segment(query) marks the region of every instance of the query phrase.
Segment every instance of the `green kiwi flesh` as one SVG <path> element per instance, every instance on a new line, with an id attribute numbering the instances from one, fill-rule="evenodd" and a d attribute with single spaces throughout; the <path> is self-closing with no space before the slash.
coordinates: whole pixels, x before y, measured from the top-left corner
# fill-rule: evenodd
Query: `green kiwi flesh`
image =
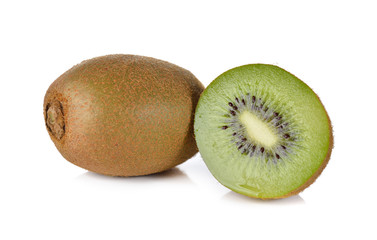
<path id="1" fill-rule="evenodd" d="M 326 165 L 330 157 L 333 145 L 333 140 L 331 123 L 324 107 L 316 94 L 302 81 L 288 72 L 276 66 L 261 64 L 251 64 L 232 69 L 224 73 L 214 80 L 205 90 L 200 97 L 195 114 L 194 132 L 200 153 L 210 171 L 219 182 L 234 191 L 255 198 L 267 199 L 284 198 L 298 193 L 314 182 Z"/>
<path id="2" fill-rule="evenodd" d="M 52 83 L 45 96 L 44 103 L 44 116 L 47 130 L 56 147 L 65 158 L 72 163 L 83 168 L 97 173 L 114 176 L 134 176 L 151 174 L 169 169 L 191 158 L 198 150 L 194 139 L 193 128 L 194 113 L 197 102 L 204 87 L 192 73 L 171 63 L 148 57 L 118 54 L 99 57 L 84 61 L 68 70 Z"/>

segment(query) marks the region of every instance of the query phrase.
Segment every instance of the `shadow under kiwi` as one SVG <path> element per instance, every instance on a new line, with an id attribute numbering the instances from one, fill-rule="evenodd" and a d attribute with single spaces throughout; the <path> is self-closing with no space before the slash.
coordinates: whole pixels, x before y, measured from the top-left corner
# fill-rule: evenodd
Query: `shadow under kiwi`
<path id="1" fill-rule="evenodd" d="M 223 200 L 251 204 L 258 204 L 279 205 L 298 205 L 305 204 L 305 200 L 299 195 L 297 195 L 291 196 L 287 198 L 277 199 L 265 200 L 253 198 L 244 195 L 231 191 L 230 191 L 222 197 Z"/>
<path id="2" fill-rule="evenodd" d="M 114 182 L 124 182 L 141 183 L 153 181 L 153 182 L 158 181 L 174 181 L 174 183 L 180 183 L 193 184 L 190 178 L 182 171 L 179 168 L 175 167 L 174 168 L 161 172 L 148 175 L 138 176 L 125 177 L 117 176 L 109 176 L 96 173 L 88 171 L 82 174 L 75 178 L 75 180 L 82 181 L 90 181 L 90 182 L 94 181 L 109 182 L 109 181 Z"/>

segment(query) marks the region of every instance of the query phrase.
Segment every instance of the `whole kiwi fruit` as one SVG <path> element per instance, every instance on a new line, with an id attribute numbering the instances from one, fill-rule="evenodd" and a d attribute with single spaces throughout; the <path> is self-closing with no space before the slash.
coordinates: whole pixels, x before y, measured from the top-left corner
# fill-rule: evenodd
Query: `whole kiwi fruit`
<path id="1" fill-rule="evenodd" d="M 200 95 L 204 88 L 201 82 L 189 71 L 168 62 L 144 56 L 116 54 L 99 57 L 84 61 L 68 70 L 52 83 L 47 92 L 44 99 L 44 118 L 49 135 L 57 148 L 65 159 L 78 166 L 93 172 L 114 176 L 134 176 L 152 174 L 169 169 L 192 157 L 198 150 L 194 139 L 193 130 L 194 111 Z"/>
<path id="2" fill-rule="evenodd" d="M 313 183 L 323 170 L 329 161 L 333 145 L 332 126 L 328 115 L 318 96 L 302 81 L 292 74 L 277 66 L 262 64 L 251 64 L 234 68 L 222 74 L 207 87 L 200 98 L 195 115 L 195 136 L 202 157 L 211 172 L 220 183 L 234 191 L 254 198 L 267 199 L 285 198 L 298 193 Z"/>

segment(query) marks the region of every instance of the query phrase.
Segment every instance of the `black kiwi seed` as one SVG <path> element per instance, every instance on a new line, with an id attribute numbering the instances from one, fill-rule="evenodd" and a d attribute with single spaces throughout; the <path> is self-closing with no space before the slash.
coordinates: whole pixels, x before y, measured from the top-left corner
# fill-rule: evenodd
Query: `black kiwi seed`
<path id="1" fill-rule="evenodd" d="M 248 154 L 249 157 L 258 156 L 266 160 L 266 162 L 270 161 L 277 164 L 277 160 L 281 159 L 281 154 L 286 154 L 290 153 L 286 144 L 296 140 L 290 136 L 291 128 L 287 128 L 288 123 L 279 112 L 273 111 L 274 109 L 261 98 L 254 96 L 251 97 L 251 103 L 245 100 L 244 95 L 239 97 L 235 97 L 235 102 L 229 102 L 227 103 L 230 108 L 229 111 L 225 116 L 231 120 L 231 125 L 224 125 L 220 127 L 222 130 L 232 129 L 232 140 L 236 145 L 241 154 Z M 238 120 L 237 113 L 241 114 L 244 110 L 251 111 L 257 114 L 264 121 L 277 129 L 277 134 L 281 136 L 280 144 L 275 147 L 267 149 L 251 139 L 248 139 L 246 130 L 242 123 Z M 248 92 L 246 99 L 250 99 L 250 95 Z M 292 146 L 295 144 L 290 144 L 287 146 Z M 255 150 L 259 148 L 259 152 Z M 228 120 L 227 124 L 229 124 Z M 283 133 L 283 129 L 285 129 Z"/>

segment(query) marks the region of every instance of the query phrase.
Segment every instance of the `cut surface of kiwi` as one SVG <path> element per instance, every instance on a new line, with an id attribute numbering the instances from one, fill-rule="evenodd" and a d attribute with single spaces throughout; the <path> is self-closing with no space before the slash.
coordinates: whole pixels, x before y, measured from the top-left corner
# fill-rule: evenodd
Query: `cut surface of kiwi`
<path id="1" fill-rule="evenodd" d="M 333 144 L 333 140 L 331 123 L 324 107 L 316 94 L 302 81 L 288 72 L 276 66 L 263 64 L 251 64 L 232 69 L 224 73 L 212 82 L 202 94 L 196 109 L 194 131 L 199 150 L 207 166 L 216 179 L 225 186 L 234 191 L 251 197 L 265 199 L 284 198 L 298 193 L 310 185 L 320 174 L 329 160 Z"/>

